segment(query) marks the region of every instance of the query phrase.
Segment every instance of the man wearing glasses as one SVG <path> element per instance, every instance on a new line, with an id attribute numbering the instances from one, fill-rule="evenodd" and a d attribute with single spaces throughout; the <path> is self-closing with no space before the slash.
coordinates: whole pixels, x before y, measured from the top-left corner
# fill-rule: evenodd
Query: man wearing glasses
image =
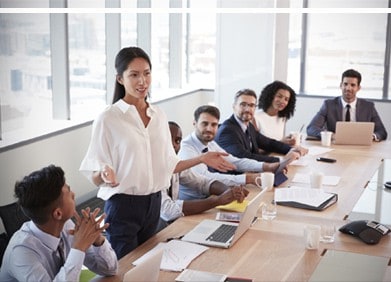
<path id="1" fill-rule="evenodd" d="M 274 156 L 270 156 L 269 153 L 275 153 L 283 155 L 293 160 L 308 153 L 308 149 L 298 146 L 290 146 L 277 140 L 269 138 L 258 132 L 250 121 L 252 120 L 256 106 L 257 97 L 255 92 L 250 89 L 244 89 L 237 92 L 234 99 L 233 110 L 234 112 L 232 116 L 223 122 L 223 123 L 219 128 L 216 135 L 215 140 L 219 145 L 229 153 L 240 158 L 247 158 L 267 162 L 276 162 L 280 161 L 280 158 Z"/>

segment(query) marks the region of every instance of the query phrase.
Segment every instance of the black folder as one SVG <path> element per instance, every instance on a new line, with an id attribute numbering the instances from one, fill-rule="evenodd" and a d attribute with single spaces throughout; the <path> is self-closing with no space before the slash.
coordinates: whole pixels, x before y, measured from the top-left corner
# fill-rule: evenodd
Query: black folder
<path id="1" fill-rule="evenodd" d="M 275 202 L 279 205 L 286 206 L 297 208 L 307 209 L 312 210 L 321 211 L 334 204 L 338 201 L 338 196 L 336 193 L 332 193 L 324 192 L 328 195 L 327 199 L 317 206 L 312 205 L 309 203 L 304 202 L 306 201 L 297 201 L 293 200 L 287 201 L 277 201 Z M 307 188 L 310 189 L 314 189 L 312 188 Z"/>

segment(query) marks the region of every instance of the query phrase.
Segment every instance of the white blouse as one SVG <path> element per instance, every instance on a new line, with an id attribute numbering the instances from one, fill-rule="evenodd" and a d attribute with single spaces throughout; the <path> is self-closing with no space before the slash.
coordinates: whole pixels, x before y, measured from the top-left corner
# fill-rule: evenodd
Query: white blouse
<path id="1" fill-rule="evenodd" d="M 134 105 L 130 105 L 120 99 L 115 104 L 108 106 L 104 112 L 99 115 L 93 124 L 91 139 L 88 150 L 81 164 L 80 169 L 92 182 L 92 172 L 100 170 L 106 164 L 111 166 L 116 173 L 119 186 L 113 188 L 103 183 L 100 187 L 97 196 L 107 201 L 113 194 L 122 193 L 132 195 L 147 195 L 169 188 L 170 179 L 179 160 L 173 148 L 167 118 L 164 112 L 156 106 L 150 105 L 146 112 L 150 118 L 149 125 L 145 127 Z"/>
<path id="2" fill-rule="evenodd" d="M 256 124 L 256 125 L 259 130 L 259 132 L 268 137 L 271 138 L 278 140 L 282 140 L 285 136 L 285 132 L 286 118 L 282 117 L 278 117 L 278 115 L 274 116 L 271 116 L 262 110 L 260 109 L 255 112 L 254 117 Z"/>

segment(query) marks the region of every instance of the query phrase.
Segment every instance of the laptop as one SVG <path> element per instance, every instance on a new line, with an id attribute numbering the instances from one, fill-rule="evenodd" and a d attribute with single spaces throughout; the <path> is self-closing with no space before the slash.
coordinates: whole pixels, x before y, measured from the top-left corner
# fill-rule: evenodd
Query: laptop
<path id="1" fill-rule="evenodd" d="M 133 268 L 126 272 L 123 278 L 123 281 L 138 281 L 147 282 L 158 281 L 162 256 L 163 258 L 164 249 L 160 249 L 154 252 L 143 261 L 138 264 Z"/>
<path id="2" fill-rule="evenodd" d="M 374 122 L 346 122 L 338 121 L 336 124 L 336 128 L 334 144 L 341 145 L 370 145 L 372 144 L 374 128 Z"/>
<path id="3" fill-rule="evenodd" d="M 266 189 L 264 189 L 255 196 L 248 204 L 239 223 L 231 222 L 226 222 L 206 219 L 202 221 L 182 238 L 183 241 L 187 241 L 213 247 L 228 248 L 232 246 L 250 227 L 255 217 L 262 200 L 262 197 L 266 191 Z M 220 232 L 225 233 L 220 237 Z"/>

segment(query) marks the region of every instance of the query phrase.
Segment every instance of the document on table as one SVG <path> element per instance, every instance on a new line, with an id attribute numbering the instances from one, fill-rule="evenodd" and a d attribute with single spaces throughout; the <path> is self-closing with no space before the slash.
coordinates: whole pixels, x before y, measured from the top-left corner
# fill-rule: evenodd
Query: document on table
<path id="1" fill-rule="evenodd" d="M 275 189 L 274 201 L 278 204 L 300 208 L 319 210 L 322 210 L 333 204 L 337 201 L 337 194 L 325 192 L 321 189 L 310 188 L 296 187 L 292 186 L 289 188 L 281 188 Z"/>
<path id="2" fill-rule="evenodd" d="M 293 178 L 292 181 L 293 182 L 300 183 L 304 183 L 309 184 L 310 182 L 310 173 L 304 174 L 300 173 L 296 173 Z M 326 176 L 326 174 L 323 178 L 323 185 L 335 186 L 338 185 L 339 182 L 341 177 L 337 176 Z"/>
<path id="3" fill-rule="evenodd" d="M 327 147 L 315 146 L 311 146 L 307 148 L 309 149 L 308 154 L 309 155 L 313 155 L 311 156 L 318 155 L 332 151 L 333 149 Z"/>
<path id="4" fill-rule="evenodd" d="M 161 242 L 155 247 L 151 250 L 135 261 L 134 260 L 133 265 L 137 265 L 142 262 L 152 254 L 156 251 L 163 248 L 164 250 L 162 261 L 160 267 L 161 270 L 176 271 L 181 271 L 187 267 L 191 262 L 194 259 L 204 252 L 208 249 L 208 247 L 193 243 L 177 240 L 172 240 L 166 243 Z"/>

